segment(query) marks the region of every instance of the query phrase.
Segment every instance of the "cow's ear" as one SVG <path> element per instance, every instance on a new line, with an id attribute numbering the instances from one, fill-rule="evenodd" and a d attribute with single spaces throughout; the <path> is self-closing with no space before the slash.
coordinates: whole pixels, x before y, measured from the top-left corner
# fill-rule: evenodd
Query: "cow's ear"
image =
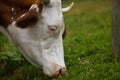
<path id="1" fill-rule="evenodd" d="M 63 34 L 62 35 L 63 40 L 64 39 L 66 35 L 66 26 Z"/>
<path id="2" fill-rule="evenodd" d="M 20 17 L 17 19 L 16 20 L 16 26 L 20 27 L 21 28 L 25 28 L 29 26 L 33 25 L 37 22 L 38 18 L 38 12 L 37 14 L 36 9 L 31 9 L 28 11 Z"/>

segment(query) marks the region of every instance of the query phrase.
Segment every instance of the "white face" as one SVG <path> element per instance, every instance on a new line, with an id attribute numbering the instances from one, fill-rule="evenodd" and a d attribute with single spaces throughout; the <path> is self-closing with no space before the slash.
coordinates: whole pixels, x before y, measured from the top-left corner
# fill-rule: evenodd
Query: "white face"
<path id="1" fill-rule="evenodd" d="M 65 71 L 64 55 L 63 48 L 62 39 L 62 35 L 64 31 L 64 27 L 63 16 L 61 6 L 61 0 L 50 0 L 50 3 L 48 4 L 44 4 L 43 7 L 41 14 L 39 14 L 39 19 L 37 23 L 33 26 L 28 27 L 24 29 L 22 29 L 18 27 L 15 26 L 14 22 L 6 29 L 8 30 L 10 39 L 12 42 L 17 48 L 25 57 L 30 63 L 38 67 L 42 67 L 43 69 L 43 71 L 46 75 L 55 77 L 64 73 Z"/>

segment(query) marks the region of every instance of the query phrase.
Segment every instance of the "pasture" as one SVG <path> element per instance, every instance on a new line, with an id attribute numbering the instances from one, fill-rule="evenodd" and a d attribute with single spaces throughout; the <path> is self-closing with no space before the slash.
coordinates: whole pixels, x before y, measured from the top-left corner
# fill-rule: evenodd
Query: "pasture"
<path id="1" fill-rule="evenodd" d="M 111 26 L 112 28 L 111 19 L 112 14 L 111 12 L 111 8 L 112 4 L 111 0 L 105 0 L 87 1 L 83 0 L 79 1 L 80 0 L 73 0 L 75 1 L 75 5 L 71 12 L 68 13 L 64 15 L 66 28 L 67 28 L 67 34 L 65 39 L 64 40 L 65 61 L 66 62 L 67 70 L 66 74 L 64 76 L 52 79 L 46 76 L 44 76 L 41 70 L 33 66 L 27 62 L 24 58 L 2 34 L 0 34 L 0 80 L 119 80 L 120 78 L 120 59 L 119 55 L 116 59 L 113 60 L 111 56 Z M 64 6 L 68 5 L 70 3 L 64 2 Z"/>

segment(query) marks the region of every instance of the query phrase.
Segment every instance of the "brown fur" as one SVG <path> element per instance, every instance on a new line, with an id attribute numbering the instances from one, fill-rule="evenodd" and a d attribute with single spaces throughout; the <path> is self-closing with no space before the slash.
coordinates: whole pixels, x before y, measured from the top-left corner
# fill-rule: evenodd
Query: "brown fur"
<path id="1" fill-rule="evenodd" d="M 21 28 L 25 28 L 31 25 L 34 25 L 38 20 L 38 15 L 39 15 L 36 11 L 36 9 L 32 9 L 28 11 L 25 13 L 25 16 L 20 18 L 16 19 L 16 25 Z"/>
<path id="2" fill-rule="evenodd" d="M 19 6 L 23 7 L 27 6 L 28 7 L 32 5 L 33 4 L 38 4 L 42 1 L 40 0 L 5 0 L 7 1 L 3 0 L 0 0 L 0 2 L 3 2 L 1 3 L 13 6 Z"/>
<path id="3" fill-rule="evenodd" d="M 41 13 L 42 4 L 41 6 L 40 2 L 41 4 L 41 0 L 9 0 L 3 1 L 5 0 L 0 0 L 0 25 L 3 25 L 1 26 L 7 27 L 11 22 L 18 20 L 18 21 L 19 23 L 20 24 L 15 24 L 19 27 L 24 28 L 28 26 L 28 22 L 31 23 L 35 23 L 37 20 L 37 15 L 36 11 L 32 9 L 30 11 L 29 9 L 32 4 L 37 4 L 39 6 L 40 10 Z M 23 18 L 20 20 L 19 18 L 19 21 L 18 19 L 21 15 L 25 14 L 26 14 L 25 18 Z M 15 8 L 14 9 L 14 10 L 11 9 Z"/>

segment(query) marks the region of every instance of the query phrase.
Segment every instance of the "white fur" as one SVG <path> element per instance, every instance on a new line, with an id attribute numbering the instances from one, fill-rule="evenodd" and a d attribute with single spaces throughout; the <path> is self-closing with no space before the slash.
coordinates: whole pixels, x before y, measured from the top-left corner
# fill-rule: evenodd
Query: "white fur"
<path id="1" fill-rule="evenodd" d="M 15 26 L 15 22 L 11 23 L 8 27 L 7 29 L 0 27 L 0 31 L 6 35 L 12 42 L 16 47 L 25 57 L 30 63 L 40 68 L 41 67 L 43 68 L 43 72 L 48 75 L 51 76 L 57 72 L 61 67 L 65 67 L 64 58 L 63 45 L 62 38 L 62 34 L 64 30 L 64 24 L 62 11 L 61 6 L 61 0 L 51 0 L 49 6 L 47 5 L 43 5 L 43 9 L 39 17 L 39 21 L 33 26 L 27 27 L 29 28 L 22 29 L 18 27 Z M 48 27 L 48 25 L 56 25 L 57 27 L 55 31 L 51 31 Z M 33 7 L 35 7 L 34 5 Z M 23 14 L 22 16 L 24 16 Z"/>

